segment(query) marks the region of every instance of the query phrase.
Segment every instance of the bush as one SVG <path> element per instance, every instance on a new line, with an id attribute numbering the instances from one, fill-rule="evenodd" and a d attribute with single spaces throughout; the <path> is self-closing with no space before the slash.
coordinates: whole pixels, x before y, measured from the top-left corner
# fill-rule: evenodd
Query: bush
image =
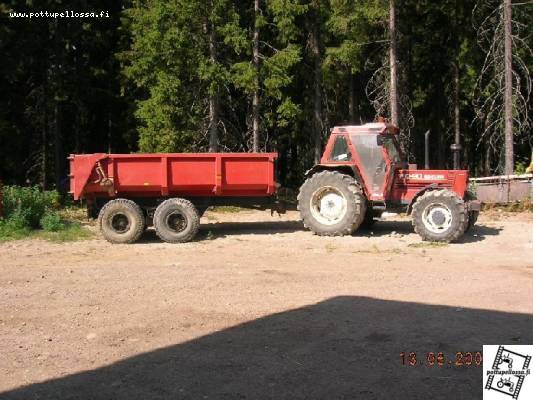
<path id="1" fill-rule="evenodd" d="M 4 219 L 11 224 L 11 220 L 16 226 L 32 228 L 38 228 L 41 219 L 47 211 L 58 208 L 59 204 L 59 194 L 55 191 L 41 191 L 36 187 L 5 186 L 3 192 L 4 214 Z"/>
<path id="2" fill-rule="evenodd" d="M 64 223 L 63 223 L 59 214 L 51 212 L 48 212 L 41 218 L 40 223 L 41 227 L 46 231 L 52 232 L 56 232 L 64 228 Z"/>
<path id="3" fill-rule="evenodd" d="M 20 239 L 26 237 L 30 233 L 30 229 L 24 226 L 25 221 L 21 223 L 21 219 L 17 216 L 18 217 L 7 219 L 0 219 L 0 242 L 4 240 Z"/>
<path id="4" fill-rule="evenodd" d="M 54 191 L 41 191 L 35 187 L 28 187 L 6 186 L 4 190 L 4 217 L 0 219 L 0 242 L 10 240 L 29 238 L 38 238 L 56 241 L 67 241 L 83 239 L 92 237 L 92 233 L 77 223 L 71 221 L 72 217 L 78 210 L 69 210 L 65 215 L 65 210 L 59 210 L 59 194 Z M 32 229 L 43 228 L 36 230 Z"/>

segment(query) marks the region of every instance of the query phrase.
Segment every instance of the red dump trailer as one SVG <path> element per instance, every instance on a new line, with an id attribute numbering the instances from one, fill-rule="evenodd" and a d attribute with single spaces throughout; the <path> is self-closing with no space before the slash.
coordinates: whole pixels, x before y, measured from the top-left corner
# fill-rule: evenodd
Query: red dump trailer
<path id="1" fill-rule="evenodd" d="M 257 208 L 279 208 L 275 195 L 278 186 L 275 177 L 277 153 L 194 153 L 136 154 L 101 154 L 70 155 L 70 192 L 75 200 L 86 199 L 90 216 L 97 217 L 104 237 L 114 243 L 131 243 L 138 239 L 147 226 L 153 224 L 159 237 L 167 242 L 183 242 L 191 240 L 198 231 L 200 217 L 210 205 L 236 205 Z"/>

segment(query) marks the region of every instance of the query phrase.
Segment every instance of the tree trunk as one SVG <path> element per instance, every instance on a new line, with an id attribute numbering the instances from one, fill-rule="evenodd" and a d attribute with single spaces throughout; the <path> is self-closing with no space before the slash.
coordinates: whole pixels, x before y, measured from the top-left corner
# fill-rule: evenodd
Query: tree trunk
<path id="1" fill-rule="evenodd" d="M 395 0 L 390 0 L 389 31 L 390 29 L 390 101 L 391 119 L 391 123 L 396 126 L 399 126 L 398 92 L 397 94 L 398 87 L 397 82 L 397 46 L 396 39 L 397 41 L 396 23 Z"/>
<path id="2" fill-rule="evenodd" d="M 504 15 L 505 37 L 504 46 L 505 44 L 505 95 L 504 99 L 505 115 L 505 168 L 504 173 L 509 175 L 513 174 L 514 168 L 513 130 L 513 110 L 512 65 L 512 11 L 511 0 L 504 0 Z"/>
<path id="3" fill-rule="evenodd" d="M 61 109 L 60 100 L 55 100 L 54 113 L 54 147 L 55 161 L 55 176 L 56 190 L 63 192 L 63 173 L 64 175 L 63 166 L 64 157 L 63 150 L 62 141 L 61 118 Z"/>
<path id="4" fill-rule="evenodd" d="M 260 82 L 259 77 L 260 68 L 259 47 L 259 27 L 257 21 L 260 11 L 259 5 L 260 0 L 254 0 L 254 9 L 255 21 L 253 35 L 253 63 L 255 71 L 255 85 L 252 103 L 252 117 L 253 139 L 253 152 L 259 152 L 259 137 L 260 133 L 259 120 L 259 106 L 260 102 L 259 87 Z"/>
<path id="5" fill-rule="evenodd" d="M 219 112 L 219 108 L 218 93 L 210 93 L 209 98 L 209 152 L 218 152 L 218 134 Z M 215 32 L 214 25 L 211 23 L 209 31 L 209 54 L 211 62 L 214 64 L 216 63 L 216 53 Z"/>
<path id="6" fill-rule="evenodd" d="M 461 168 L 461 153 L 462 155 L 461 140 L 460 115 L 460 61 L 459 57 L 460 51 L 459 46 L 461 39 L 461 26 L 459 22 L 459 4 L 458 0 L 455 0 L 454 20 L 455 42 L 455 61 L 452 66 L 453 69 L 454 89 L 454 133 L 456 148 L 453 153 L 453 166 L 456 170 Z"/>
<path id="7" fill-rule="evenodd" d="M 48 93 L 47 88 L 47 84 L 45 81 L 44 86 L 44 96 L 43 107 L 44 111 L 42 133 L 42 139 L 41 150 L 42 154 L 41 165 L 41 185 L 43 190 L 47 189 L 48 178 L 47 174 L 48 164 L 47 154 L 48 134 L 49 123 L 48 118 L 48 110 L 47 97 Z"/>
<path id="8" fill-rule="evenodd" d="M 487 145 L 485 151 L 485 175 L 490 176 L 492 172 L 491 165 L 491 150 L 489 145 Z"/>
<path id="9" fill-rule="evenodd" d="M 349 101 L 348 105 L 349 111 L 349 123 L 353 124 L 357 124 L 358 105 L 355 93 L 355 85 L 353 73 L 349 72 L 348 81 Z"/>
<path id="10" fill-rule="evenodd" d="M 460 79 L 458 62 L 453 63 L 454 81 L 454 116 L 455 146 L 461 146 L 460 121 L 460 105 L 459 101 L 460 89 Z M 460 169 L 460 158 L 461 152 L 458 147 L 453 153 L 454 161 L 453 159 L 454 169 Z"/>
<path id="11" fill-rule="evenodd" d="M 60 65 L 63 65 L 63 53 L 60 34 L 59 30 L 61 25 L 55 19 L 54 24 L 54 32 L 55 50 L 56 52 L 54 60 L 54 79 L 56 80 L 54 88 L 54 129 L 53 133 L 54 147 L 54 161 L 55 183 L 56 189 L 60 192 L 64 192 L 63 182 L 64 174 L 64 164 L 65 156 L 63 152 L 62 121 L 62 113 L 63 81 L 62 71 L 60 69 Z"/>
<path id="12" fill-rule="evenodd" d="M 321 89 L 322 85 L 321 64 L 322 62 L 321 57 L 319 31 L 320 7 L 319 2 L 315 2 L 314 7 L 313 17 L 310 23 L 310 47 L 314 62 L 313 71 L 313 131 L 314 153 L 314 162 L 319 164 L 322 150 L 321 136 L 322 128 L 322 100 Z"/>
<path id="13" fill-rule="evenodd" d="M 107 133 L 108 149 L 108 153 L 112 153 L 112 124 L 111 113 L 112 112 L 108 111 L 107 120 Z"/>

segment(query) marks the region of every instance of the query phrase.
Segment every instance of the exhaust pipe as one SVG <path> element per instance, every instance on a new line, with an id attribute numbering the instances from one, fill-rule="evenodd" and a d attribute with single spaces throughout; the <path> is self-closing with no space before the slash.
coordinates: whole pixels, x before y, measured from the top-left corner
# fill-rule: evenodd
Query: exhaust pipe
<path id="1" fill-rule="evenodd" d="M 431 169 L 429 167 L 429 140 L 430 130 L 427 130 L 424 135 L 425 143 L 425 169 L 427 170 Z"/>
<path id="2" fill-rule="evenodd" d="M 460 153 L 462 149 L 462 148 L 461 144 L 457 143 L 455 143 L 450 146 L 450 148 L 453 154 L 453 169 L 455 170 L 459 170 L 460 168 Z"/>

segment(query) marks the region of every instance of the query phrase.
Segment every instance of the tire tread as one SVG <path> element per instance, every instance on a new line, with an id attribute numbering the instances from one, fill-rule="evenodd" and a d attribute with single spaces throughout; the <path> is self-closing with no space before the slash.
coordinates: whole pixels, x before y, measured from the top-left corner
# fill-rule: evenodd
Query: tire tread
<path id="1" fill-rule="evenodd" d="M 363 221 L 366 209 L 366 202 L 361 185 L 351 176 L 341 173 L 338 171 L 325 170 L 314 174 L 304 182 L 299 191 L 297 198 L 297 208 L 300 212 L 303 223 L 305 228 L 320 236 L 340 236 L 349 235 L 359 227 Z M 308 187 L 312 187 L 317 184 L 320 180 L 330 176 L 336 179 L 340 179 L 352 195 L 355 200 L 356 207 L 353 207 L 352 214 L 345 217 L 349 222 L 338 230 L 334 231 L 325 231 L 317 229 L 308 222 L 313 219 L 309 209 L 300 205 L 302 201 L 310 201 L 303 198 L 308 191 Z M 359 215 L 355 212 L 356 208 L 360 210 Z"/>
<path id="2" fill-rule="evenodd" d="M 414 203 L 412 209 L 412 222 L 415 232 L 425 241 L 453 242 L 462 237 L 468 225 L 468 215 L 466 209 L 464 200 L 460 198 L 453 192 L 447 189 L 439 189 L 435 190 L 429 190 L 422 194 Z M 441 238 L 435 238 L 432 234 L 426 230 L 422 221 L 421 222 L 422 204 L 426 201 L 436 201 L 442 198 L 446 198 L 452 201 L 455 205 L 452 218 L 459 218 L 457 229 L 451 231 L 445 236 Z"/>

